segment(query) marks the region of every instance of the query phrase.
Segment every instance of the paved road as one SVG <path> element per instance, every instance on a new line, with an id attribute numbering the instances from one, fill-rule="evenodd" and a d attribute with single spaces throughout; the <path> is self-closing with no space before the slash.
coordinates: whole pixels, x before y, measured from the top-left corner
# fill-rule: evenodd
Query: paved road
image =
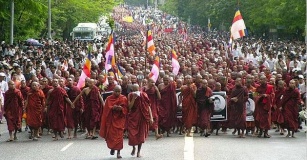
<path id="1" fill-rule="evenodd" d="M 293 160 L 307 160 L 307 147 L 306 134 L 302 132 L 297 133 L 297 138 L 286 138 L 276 133 L 271 129 L 270 134 L 273 136 L 269 139 L 252 137 L 250 136 L 244 139 L 236 138 L 236 136 L 231 135 L 231 129 L 225 134 L 222 133 L 218 136 L 213 135 L 208 138 L 200 137 L 199 134 L 194 134 L 192 138 L 181 136 L 176 134 L 172 134 L 171 137 L 166 137 L 156 141 L 152 135 L 151 135 L 142 148 L 142 158 L 136 158 L 131 156 L 130 153 L 132 148 L 128 145 L 127 139 L 124 140 L 124 148 L 121 153 L 124 160 L 142 159 L 147 160 L 233 160 Z M 17 160 L 25 159 L 38 160 L 104 160 L 115 159 L 115 156 L 108 155 L 110 151 L 107 147 L 103 139 L 100 138 L 96 140 L 86 140 L 84 135 L 78 134 L 79 138 L 70 140 L 65 139 L 61 139 L 58 141 L 52 141 L 51 135 L 45 135 L 38 141 L 33 141 L 28 139 L 28 132 L 23 132 L 18 134 L 18 140 L 13 142 L 4 142 L 8 139 L 8 135 L 5 124 L 0 124 L 0 132 L 2 135 L 0 138 L 0 159 Z"/>

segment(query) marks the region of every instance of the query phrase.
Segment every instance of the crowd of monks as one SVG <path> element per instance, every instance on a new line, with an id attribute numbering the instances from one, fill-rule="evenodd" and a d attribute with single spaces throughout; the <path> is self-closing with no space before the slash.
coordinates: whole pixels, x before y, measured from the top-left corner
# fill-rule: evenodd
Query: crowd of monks
<path id="1" fill-rule="evenodd" d="M 299 131 L 301 122 L 298 116 L 299 111 L 303 109 L 306 89 L 306 81 L 302 73 L 306 72 L 306 59 L 301 59 L 304 65 L 298 66 L 298 57 L 289 57 L 287 51 L 277 51 L 277 47 L 266 48 L 267 42 L 260 42 L 248 40 L 249 44 L 240 41 L 236 42 L 241 49 L 236 48 L 232 51 L 226 49 L 222 42 L 223 33 L 218 33 L 221 39 L 201 38 L 205 35 L 191 32 L 190 37 L 184 43 L 176 33 L 161 34 L 163 38 L 155 42 L 157 52 L 160 58 L 160 69 L 159 78 L 155 81 L 148 76 L 154 57 L 148 56 L 142 43 L 143 37 L 139 35 L 133 35 L 118 37 L 115 46 L 118 66 L 114 68 L 113 73 L 107 74 L 104 70 L 105 62 L 105 50 L 94 43 L 72 42 L 60 42 L 50 45 L 36 53 L 33 48 L 23 53 L 17 49 L 15 55 L 4 60 L 8 64 L 12 64 L 12 68 L 5 65 L 0 67 L 0 73 L 1 89 L 0 98 L 2 106 L 0 121 L 3 114 L 6 120 L 10 136 L 7 142 L 18 140 L 17 133 L 21 127 L 23 117 L 30 130 L 29 138 L 35 141 L 39 140 L 46 129 L 48 134 L 53 133 L 53 140 L 59 140 L 59 136 L 63 138 L 65 132 L 68 139 L 77 138 L 77 131 L 86 131 L 86 139 L 97 139 L 99 134 L 105 140 L 112 156 L 117 151 L 117 158 L 121 158 L 120 151 L 123 147 L 123 138 L 128 136 L 128 144 L 133 147 L 131 154 L 140 157 L 141 148 L 151 130 L 157 139 L 177 133 L 192 136 L 199 132 L 201 136 L 208 137 L 216 130 L 217 135 L 219 130 L 226 133 L 228 129 L 233 129 L 233 133 L 242 138 L 249 134 L 259 137 L 270 138 L 269 130 L 276 127 L 278 132 L 282 135 L 287 131 L 286 137 L 295 137 L 295 132 Z M 210 121 L 214 110 L 213 92 L 226 91 L 225 99 L 227 103 L 227 121 Z M 85 79 L 85 87 L 78 89 L 77 85 L 87 51 L 92 53 L 91 76 Z M 251 93 L 255 102 L 254 121 L 246 121 L 246 103 Z M 172 50 L 177 52 L 180 69 L 178 75 L 173 75 L 170 54 Z M 267 63 L 278 55 L 278 59 L 272 65 Z M 304 53 L 301 47 L 297 47 L 296 54 Z M 116 75 L 116 69 L 122 71 L 123 77 Z M 15 60 L 22 57 L 28 60 L 17 62 Z M 126 27 L 139 26 L 139 22 L 137 26 L 129 23 Z M 63 67 L 64 62 L 68 63 L 68 68 Z M 298 67 L 302 70 L 292 70 Z M 179 112 L 183 116 L 176 116 Z M 179 96 L 175 95 L 180 92 Z"/>

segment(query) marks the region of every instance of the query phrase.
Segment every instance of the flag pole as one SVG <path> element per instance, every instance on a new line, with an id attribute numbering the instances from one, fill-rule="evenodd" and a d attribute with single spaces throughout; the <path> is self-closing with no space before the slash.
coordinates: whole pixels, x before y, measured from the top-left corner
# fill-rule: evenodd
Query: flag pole
<path id="1" fill-rule="evenodd" d="M 147 24 L 146 37 L 145 50 L 145 65 L 144 69 L 145 67 L 144 71 L 144 75 L 146 75 L 146 71 L 147 61 L 147 57 L 148 43 L 148 35 L 149 27 Z"/>

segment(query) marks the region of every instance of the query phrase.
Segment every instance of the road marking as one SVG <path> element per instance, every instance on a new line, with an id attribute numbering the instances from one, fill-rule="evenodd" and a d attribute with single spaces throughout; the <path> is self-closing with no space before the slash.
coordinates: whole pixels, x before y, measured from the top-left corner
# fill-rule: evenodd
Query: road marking
<path id="1" fill-rule="evenodd" d="M 184 160 L 194 160 L 194 146 L 193 133 L 191 133 L 192 137 L 189 137 L 185 136 L 185 140 L 184 151 Z"/>
<path id="2" fill-rule="evenodd" d="M 62 152 L 69 148 L 73 143 L 72 141 L 71 143 L 70 143 L 61 149 Z"/>

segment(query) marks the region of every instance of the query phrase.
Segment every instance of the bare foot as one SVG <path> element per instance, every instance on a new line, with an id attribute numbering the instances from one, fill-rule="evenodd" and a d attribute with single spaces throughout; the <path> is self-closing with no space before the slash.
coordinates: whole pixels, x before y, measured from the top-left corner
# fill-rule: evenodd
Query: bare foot
<path id="1" fill-rule="evenodd" d="M 110 153 L 112 155 L 114 155 L 115 151 L 116 150 L 111 150 Z"/>
<path id="2" fill-rule="evenodd" d="M 132 156 L 136 155 L 135 154 L 135 147 L 133 147 L 133 149 L 131 153 Z"/>
<path id="3" fill-rule="evenodd" d="M 240 134 L 239 137 L 240 138 L 245 138 L 244 134 Z"/>
<path id="4" fill-rule="evenodd" d="M 140 152 L 137 153 L 137 158 L 141 158 Z"/>
<path id="5" fill-rule="evenodd" d="M 192 137 L 191 134 L 187 134 L 186 136 L 188 137 Z"/>
<path id="6" fill-rule="evenodd" d="M 119 155 L 121 154 L 117 154 L 117 159 L 121 159 L 123 157 Z"/>
<path id="7" fill-rule="evenodd" d="M 161 135 L 157 134 L 159 135 L 156 135 L 156 140 L 157 140 L 163 137 L 163 135 L 159 134 Z"/>

